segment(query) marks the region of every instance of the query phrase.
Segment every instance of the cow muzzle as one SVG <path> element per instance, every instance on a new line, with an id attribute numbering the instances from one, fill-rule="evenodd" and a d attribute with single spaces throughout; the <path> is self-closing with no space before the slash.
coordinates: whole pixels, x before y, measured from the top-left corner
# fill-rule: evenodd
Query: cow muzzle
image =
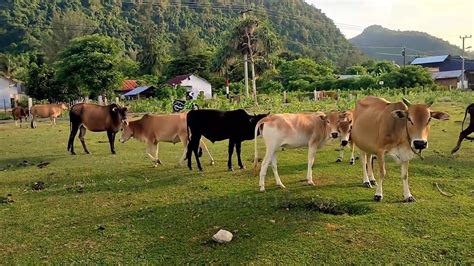
<path id="1" fill-rule="evenodd" d="M 413 144 L 414 149 L 418 150 L 422 150 L 427 148 L 428 146 L 428 142 L 424 140 L 415 140 L 414 139 Z"/>
<path id="2" fill-rule="evenodd" d="M 341 143 L 342 146 L 347 146 L 348 142 L 347 140 L 342 140 Z"/>
<path id="3" fill-rule="evenodd" d="M 335 132 L 331 133 L 332 138 L 336 139 L 336 137 L 337 139 L 339 135 L 338 132 Z"/>

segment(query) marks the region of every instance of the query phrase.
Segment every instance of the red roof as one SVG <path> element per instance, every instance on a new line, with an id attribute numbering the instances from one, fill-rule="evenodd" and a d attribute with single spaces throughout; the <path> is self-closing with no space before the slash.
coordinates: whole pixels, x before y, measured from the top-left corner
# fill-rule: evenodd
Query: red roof
<path id="1" fill-rule="evenodd" d="M 137 86 L 137 81 L 135 80 L 124 80 L 123 82 L 122 91 L 130 91 L 136 88 Z"/>
<path id="2" fill-rule="evenodd" d="M 178 85 L 184 80 L 190 77 L 193 74 L 186 74 L 188 75 L 183 75 L 177 76 L 167 81 L 166 83 L 173 86 L 174 85 Z"/>

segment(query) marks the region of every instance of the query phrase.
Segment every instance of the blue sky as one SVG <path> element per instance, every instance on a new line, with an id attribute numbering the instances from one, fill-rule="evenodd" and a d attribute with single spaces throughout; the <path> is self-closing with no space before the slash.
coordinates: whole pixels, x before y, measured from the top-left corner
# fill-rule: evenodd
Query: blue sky
<path id="1" fill-rule="evenodd" d="M 365 27 L 375 24 L 380 25 L 393 30 L 409 30 L 422 31 L 448 41 L 453 44 L 461 47 L 460 35 L 474 35 L 474 4 L 474 0 L 304 0 L 319 9 L 335 22 L 345 36 L 350 38 L 360 34 Z M 474 36 L 467 41 L 466 46 L 474 46 Z"/>

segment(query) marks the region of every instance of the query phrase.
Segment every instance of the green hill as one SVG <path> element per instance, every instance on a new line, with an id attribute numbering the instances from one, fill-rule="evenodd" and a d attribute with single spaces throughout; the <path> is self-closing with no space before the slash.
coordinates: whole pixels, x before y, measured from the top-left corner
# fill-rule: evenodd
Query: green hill
<path id="1" fill-rule="evenodd" d="M 116 37 L 124 41 L 126 48 L 133 53 L 140 50 L 144 42 L 141 34 L 145 23 L 153 23 L 156 39 L 162 41 L 171 50 L 180 32 L 193 29 L 203 41 L 207 48 L 212 51 L 220 44 L 225 32 L 230 29 L 237 19 L 241 16 L 240 12 L 247 9 L 252 9 L 250 13 L 263 20 L 268 20 L 288 51 L 321 60 L 327 59 L 342 67 L 352 64 L 361 58 L 360 52 L 347 41 L 333 22 L 318 9 L 301 0 L 236 0 L 160 1 L 116 0 L 112 1 L 98 0 L 70 0 L 66 1 L 48 0 L 8 0 L 0 2 L 0 52 L 12 52 L 17 53 L 52 49 L 59 50 L 63 48 L 61 44 L 43 45 L 53 31 L 61 31 L 65 35 L 78 36 L 95 33 Z M 53 23 L 55 15 L 67 13 L 76 24 L 59 25 Z"/>
<path id="2" fill-rule="evenodd" d="M 423 32 L 413 31 L 397 31 L 388 29 L 378 25 L 373 25 L 368 27 L 359 35 L 349 40 L 353 44 L 359 47 L 363 52 L 369 56 L 377 59 L 394 61 L 399 64 L 404 63 L 401 54 L 401 47 L 406 46 L 407 63 L 413 60 L 417 56 L 440 55 L 446 54 L 459 55 L 463 52 L 459 47 L 453 45 L 446 41 Z M 390 47 L 388 48 L 378 48 L 380 47 Z"/>

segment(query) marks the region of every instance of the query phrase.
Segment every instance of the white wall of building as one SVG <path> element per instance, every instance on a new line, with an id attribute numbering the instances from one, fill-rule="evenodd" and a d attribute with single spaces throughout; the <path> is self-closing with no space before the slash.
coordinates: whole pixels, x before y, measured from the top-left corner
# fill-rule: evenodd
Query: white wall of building
<path id="1" fill-rule="evenodd" d="M 0 77 L 0 107 L 1 109 L 5 108 L 5 104 L 7 108 L 11 108 L 11 103 L 10 99 L 14 94 L 18 94 L 18 90 L 14 83 L 10 80 Z"/>
<path id="2" fill-rule="evenodd" d="M 207 99 L 211 99 L 212 97 L 212 87 L 210 83 L 203 79 L 194 75 L 192 75 L 187 79 L 183 80 L 180 85 L 184 87 L 189 87 L 193 93 L 193 99 L 197 99 L 198 96 L 201 91 L 204 93 L 204 98 Z"/>

